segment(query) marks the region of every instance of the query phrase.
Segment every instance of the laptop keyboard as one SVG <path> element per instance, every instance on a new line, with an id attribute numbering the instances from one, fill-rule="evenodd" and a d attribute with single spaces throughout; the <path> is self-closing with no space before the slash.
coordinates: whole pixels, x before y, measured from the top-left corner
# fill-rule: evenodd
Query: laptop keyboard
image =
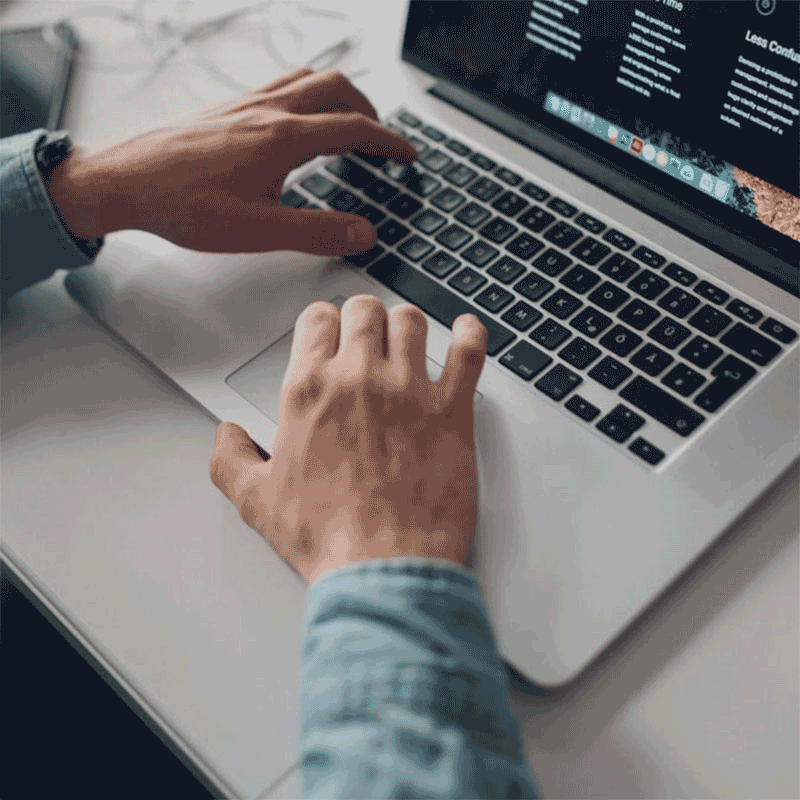
<path id="1" fill-rule="evenodd" d="M 420 155 L 414 165 L 396 164 L 378 156 L 357 153 L 333 157 L 322 168 L 283 193 L 281 204 L 297 208 L 331 208 L 364 216 L 376 227 L 378 241 L 368 252 L 344 258 L 449 328 L 463 312 L 476 315 L 489 330 L 487 355 L 570 412 L 571 418 L 592 424 L 612 443 L 625 446 L 643 463 L 656 466 L 667 454 L 645 437 L 653 419 L 685 438 L 700 430 L 761 368 L 773 362 L 798 332 L 684 267 L 550 192 L 403 109 L 384 124 L 407 137 Z M 603 411 L 581 395 L 580 386 L 592 381 L 615 393 L 615 403 Z"/>

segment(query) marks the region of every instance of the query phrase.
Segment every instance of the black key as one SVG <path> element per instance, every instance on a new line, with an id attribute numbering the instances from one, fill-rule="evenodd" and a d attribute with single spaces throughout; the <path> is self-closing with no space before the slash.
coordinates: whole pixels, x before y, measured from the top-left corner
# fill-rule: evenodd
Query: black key
<path id="1" fill-rule="evenodd" d="M 525 260 L 530 258 L 544 248 L 543 244 L 530 234 L 523 232 L 506 245 L 506 249 L 514 255 Z"/>
<path id="2" fill-rule="evenodd" d="M 529 273 L 513 287 L 516 291 L 532 301 L 537 301 L 554 287 L 553 283 L 540 276 L 535 273 Z"/>
<path id="3" fill-rule="evenodd" d="M 647 299 L 652 300 L 668 288 L 669 284 L 667 280 L 645 268 L 627 284 L 631 289 Z"/>
<path id="4" fill-rule="evenodd" d="M 701 303 L 698 299 L 677 287 L 674 287 L 659 300 L 657 305 L 678 317 L 682 318 L 695 309 Z"/>
<path id="5" fill-rule="evenodd" d="M 564 254 L 557 251 L 552 248 L 550 248 L 543 253 L 533 262 L 533 266 L 541 272 L 547 275 L 552 276 L 557 275 L 573 263 L 571 259 Z"/>
<path id="6" fill-rule="evenodd" d="M 354 213 L 365 218 L 376 227 L 379 224 L 386 218 L 386 214 L 370 204 L 364 203 L 353 211 Z"/>
<path id="7" fill-rule="evenodd" d="M 422 128 L 422 133 L 435 141 L 440 142 L 447 138 L 446 134 L 430 125 Z"/>
<path id="8" fill-rule="evenodd" d="M 471 240 L 474 236 L 464 229 L 456 225 L 450 225 L 436 236 L 436 241 L 444 245 L 452 250 L 456 250 Z"/>
<path id="9" fill-rule="evenodd" d="M 638 264 L 618 253 L 615 253 L 598 268 L 600 272 L 622 283 L 639 270 Z"/>
<path id="10" fill-rule="evenodd" d="M 520 187 L 520 191 L 521 191 L 528 196 L 539 202 L 543 202 L 550 196 L 549 193 L 540 187 L 530 182 L 527 182 Z"/>
<path id="11" fill-rule="evenodd" d="M 609 414 L 600 421 L 596 427 L 611 438 L 620 443 L 625 441 L 637 430 L 644 425 L 646 420 L 626 407 L 620 404 Z"/>
<path id="12" fill-rule="evenodd" d="M 728 300 L 730 296 L 728 293 L 722 290 L 706 281 L 702 281 L 693 288 L 696 293 L 718 305 L 720 305 Z"/>
<path id="13" fill-rule="evenodd" d="M 598 335 L 612 323 L 612 319 L 591 307 L 587 307 L 571 320 L 570 325 L 585 335 L 591 338 Z"/>
<path id="14" fill-rule="evenodd" d="M 609 389 L 615 389 L 631 375 L 634 374 L 632 370 L 620 362 L 610 356 L 606 356 L 588 372 L 589 376 L 596 380 L 602 385 Z"/>
<path id="15" fill-rule="evenodd" d="M 422 208 L 422 203 L 409 195 L 404 194 L 400 194 L 387 204 L 387 209 L 400 218 L 405 219 L 418 211 Z"/>
<path id="16" fill-rule="evenodd" d="M 395 244 L 406 236 L 411 230 L 401 223 L 391 219 L 388 219 L 377 228 L 377 233 L 378 239 L 389 245 Z"/>
<path id="17" fill-rule="evenodd" d="M 651 465 L 656 465 L 664 458 L 665 453 L 654 446 L 641 437 L 639 437 L 627 448 L 632 452 L 640 457 Z"/>
<path id="18" fill-rule="evenodd" d="M 412 303 L 418 306 L 436 320 L 450 328 L 457 317 L 465 313 L 473 313 L 488 330 L 488 356 L 494 356 L 517 337 L 494 319 L 427 276 L 395 255 L 388 254 L 367 269 L 367 273 Z"/>
<path id="19" fill-rule="evenodd" d="M 380 179 L 376 179 L 364 190 L 364 194 L 371 199 L 379 204 L 383 204 L 394 198 L 400 192 L 397 188 L 386 182 Z"/>
<path id="20" fill-rule="evenodd" d="M 666 258 L 643 245 L 641 245 L 631 254 L 633 258 L 636 258 L 654 269 L 658 269 L 666 262 Z"/>
<path id="21" fill-rule="evenodd" d="M 377 243 L 367 251 L 363 253 L 343 256 L 343 259 L 347 262 L 357 267 L 363 267 L 375 260 L 385 252 L 385 248 Z"/>
<path id="22" fill-rule="evenodd" d="M 575 220 L 576 224 L 577 224 L 594 234 L 600 234 L 607 226 L 599 220 L 585 213 L 581 213 Z"/>
<path id="23" fill-rule="evenodd" d="M 690 286 L 697 280 L 697 276 L 688 270 L 674 263 L 671 263 L 663 270 L 663 274 L 684 286 Z"/>
<path id="24" fill-rule="evenodd" d="M 496 217 L 480 229 L 480 233 L 489 240 L 496 243 L 502 243 L 512 236 L 519 229 L 500 217 Z"/>
<path id="25" fill-rule="evenodd" d="M 493 247 L 483 240 L 478 240 L 462 251 L 461 256 L 466 260 L 477 266 L 482 267 L 499 254 L 499 250 Z"/>
<path id="26" fill-rule="evenodd" d="M 297 208 L 301 208 L 307 205 L 307 200 L 301 195 L 293 189 L 290 189 L 283 193 L 280 200 L 280 204 L 285 207 Z"/>
<path id="27" fill-rule="evenodd" d="M 618 313 L 618 317 L 624 322 L 630 325 L 637 330 L 643 330 L 659 317 L 660 313 L 650 306 L 637 299 L 634 299 Z"/>
<path id="28" fill-rule="evenodd" d="M 722 355 L 724 350 L 701 337 L 695 336 L 679 353 L 679 355 L 699 367 L 703 369 L 707 368 Z"/>
<path id="29" fill-rule="evenodd" d="M 427 197 L 437 191 L 441 185 L 440 181 L 425 173 L 418 172 L 418 173 L 404 179 L 404 184 L 407 190 L 423 198 Z M 368 187 L 365 193 L 369 194 L 372 187 Z"/>
<path id="30" fill-rule="evenodd" d="M 418 156 L 422 156 L 429 149 L 429 145 L 425 141 L 420 138 L 415 136 L 412 136 L 408 138 L 409 143 L 417 150 Z"/>
<path id="31" fill-rule="evenodd" d="M 529 381 L 553 361 L 552 357 L 525 341 L 520 341 L 500 358 L 499 362 L 527 381 Z"/>
<path id="32" fill-rule="evenodd" d="M 621 250 L 626 251 L 635 245 L 635 241 L 619 231 L 615 229 L 610 229 L 603 235 L 603 239 L 611 244 Z"/>
<path id="33" fill-rule="evenodd" d="M 571 253 L 586 263 L 593 266 L 597 264 L 611 252 L 611 249 L 606 245 L 591 237 L 586 237 L 570 251 Z"/>
<path id="34" fill-rule="evenodd" d="M 582 237 L 582 233 L 579 229 L 574 227 L 563 221 L 555 224 L 544 234 L 544 238 L 560 247 L 565 248 L 569 247 Z"/>
<path id="35" fill-rule="evenodd" d="M 761 366 L 765 366 L 776 356 L 782 352 L 782 348 L 774 342 L 741 323 L 736 323 L 720 340 L 722 344 L 728 347 L 749 360 Z"/>
<path id="36" fill-rule="evenodd" d="M 420 159 L 421 164 L 433 172 L 438 172 L 449 166 L 453 163 L 453 158 L 447 155 L 440 150 L 436 149 L 428 152 L 425 156 Z"/>
<path id="37" fill-rule="evenodd" d="M 673 349 L 691 335 L 691 331 L 687 328 L 669 317 L 664 317 L 648 332 L 648 336 L 669 349 Z"/>
<path id="38" fill-rule="evenodd" d="M 599 341 L 599 343 L 619 356 L 625 357 L 644 340 L 641 337 L 631 331 L 620 325 L 616 325 L 603 336 Z"/>
<path id="39" fill-rule="evenodd" d="M 577 212 L 577 208 L 569 203 L 558 197 L 554 197 L 547 203 L 547 207 L 552 209 L 564 217 L 571 217 Z"/>
<path id="40" fill-rule="evenodd" d="M 563 290 L 559 289 L 542 304 L 542 308 L 560 319 L 566 319 L 584 304 L 579 300 Z"/>
<path id="41" fill-rule="evenodd" d="M 763 315 L 762 313 L 744 301 L 736 299 L 733 299 L 725 309 L 736 316 L 751 323 L 755 323 L 759 321 Z"/>
<path id="42" fill-rule="evenodd" d="M 637 352 L 630 360 L 633 365 L 653 377 L 659 374 L 674 361 L 673 357 L 654 345 L 648 343 Z"/>
<path id="43" fill-rule="evenodd" d="M 763 331 L 784 343 L 791 343 L 797 337 L 797 333 L 783 324 L 772 318 L 768 318 L 758 327 Z"/>
<path id="44" fill-rule="evenodd" d="M 582 382 L 582 377 L 560 364 L 558 364 L 535 383 L 535 387 L 555 400 L 559 401 Z"/>
<path id="45" fill-rule="evenodd" d="M 322 200 L 339 188 L 338 184 L 320 173 L 314 173 L 301 182 L 301 186 Z"/>
<path id="46" fill-rule="evenodd" d="M 707 411 L 714 412 L 731 397 L 749 380 L 757 373 L 753 368 L 732 356 L 727 356 L 712 370 L 712 374 L 716 377 L 715 381 L 695 398 L 695 404 Z"/>
<path id="47" fill-rule="evenodd" d="M 520 331 L 524 331 L 544 316 L 537 310 L 523 301 L 519 301 L 502 315 L 501 319 Z"/>
<path id="48" fill-rule="evenodd" d="M 753 367 L 732 355 L 728 355 L 711 370 L 712 375 L 716 377 L 720 377 L 737 382 L 742 385 L 751 379 L 757 372 Z"/>
<path id="49" fill-rule="evenodd" d="M 513 192 L 507 191 L 492 202 L 492 207 L 509 217 L 513 217 L 529 206 L 529 203 L 521 197 Z"/>
<path id="50" fill-rule="evenodd" d="M 386 157 L 378 155 L 364 153 L 356 151 L 352 151 L 352 155 L 369 164 L 374 167 L 382 167 L 387 161 Z"/>
<path id="51" fill-rule="evenodd" d="M 405 136 L 407 135 L 405 130 L 401 127 L 391 122 L 386 122 L 385 127 L 402 135 Z"/>
<path id="52" fill-rule="evenodd" d="M 470 152 L 470 148 L 458 141 L 453 139 L 449 139 L 445 144 L 445 147 L 458 155 L 463 157 L 467 156 Z"/>
<path id="53" fill-rule="evenodd" d="M 525 271 L 524 266 L 508 256 L 504 256 L 487 270 L 487 274 L 506 284 L 509 283 Z"/>
<path id="54" fill-rule="evenodd" d="M 681 363 L 674 366 L 662 379 L 661 383 L 677 392 L 683 396 L 687 397 L 699 388 L 707 380 L 704 376 Z"/>
<path id="55" fill-rule="evenodd" d="M 601 351 L 593 345 L 581 338 L 577 337 L 559 352 L 560 357 L 574 366 L 579 369 L 583 369 L 596 359 L 601 355 Z"/>
<path id="56" fill-rule="evenodd" d="M 688 319 L 689 324 L 698 329 L 702 332 L 712 337 L 716 336 L 732 321 L 731 317 L 723 313 L 708 305 L 704 305 L 701 309 Z"/>
<path id="57" fill-rule="evenodd" d="M 656 385 L 641 376 L 637 376 L 620 391 L 621 397 L 680 435 L 688 436 L 705 420 L 703 416 L 693 410 Z"/>
<path id="58" fill-rule="evenodd" d="M 402 164 L 391 161 L 388 161 L 381 167 L 381 171 L 387 176 L 394 180 L 402 183 L 406 179 L 417 173 L 417 171 L 412 165 L 406 164 Z"/>
<path id="59" fill-rule="evenodd" d="M 534 206 L 518 217 L 516 221 L 533 232 L 536 233 L 540 232 L 555 220 L 556 217 L 538 206 Z"/>
<path id="60" fill-rule="evenodd" d="M 465 202 L 465 197 L 451 188 L 447 188 L 434 195 L 429 202 L 445 211 L 450 212 Z"/>
<path id="61" fill-rule="evenodd" d="M 474 164 L 485 170 L 493 170 L 498 164 L 484 155 L 478 153 L 474 153 L 470 156 L 469 161 Z"/>
<path id="62" fill-rule="evenodd" d="M 552 320 L 547 319 L 529 334 L 530 338 L 551 350 L 559 346 L 568 339 L 571 335 L 569 330 Z"/>
<path id="63" fill-rule="evenodd" d="M 476 177 L 478 173 L 462 164 L 456 163 L 450 167 L 442 174 L 445 179 L 457 186 L 461 187 L 468 183 Z"/>
<path id="64" fill-rule="evenodd" d="M 410 221 L 412 225 L 426 234 L 430 234 L 437 230 L 445 224 L 446 218 L 442 215 L 430 209 L 426 209 Z"/>
<path id="65" fill-rule="evenodd" d="M 487 278 L 469 267 L 466 267 L 453 277 L 449 279 L 447 283 L 455 288 L 463 294 L 468 295 L 472 294 L 485 284 L 487 283 Z"/>
<path id="66" fill-rule="evenodd" d="M 565 407 L 585 421 L 591 422 L 600 414 L 600 410 L 578 395 L 574 395 L 565 403 Z"/>
<path id="67" fill-rule="evenodd" d="M 582 294 L 595 286 L 601 279 L 597 274 L 580 265 L 576 265 L 560 279 L 560 282 L 577 293 Z"/>
<path id="68" fill-rule="evenodd" d="M 440 278 L 447 275 L 461 263 L 452 256 L 444 251 L 439 251 L 422 263 L 424 269 Z"/>
<path id="69" fill-rule="evenodd" d="M 501 184 L 486 177 L 481 177 L 472 184 L 467 190 L 468 194 L 476 197 L 481 200 L 488 201 L 503 189 Z"/>
<path id="70" fill-rule="evenodd" d="M 522 182 L 523 178 L 519 175 L 506 168 L 501 167 L 494 173 L 496 177 L 512 186 L 516 186 Z"/>
<path id="71" fill-rule="evenodd" d="M 328 198 L 327 202 L 330 207 L 336 210 L 344 212 L 348 212 L 352 211 L 363 204 L 362 200 L 357 196 L 351 192 L 345 189 L 341 189 Z"/>
<path id="72" fill-rule="evenodd" d="M 402 111 L 398 116 L 399 120 L 405 124 L 415 128 L 420 126 L 422 121 L 417 117 L 413 115 L 406 111 Z"/>
<path id="73" fill-rule="evenodd" d="M 457 220 L 470 227 L 475 227 L 480 224 L 491 216 L 490 212 L 486 209 L 471 201 L 459 211 L 455 216 Z"/>
<path id="74" fill-rule="evenodd" d="M 589 301 L 594 303 L 606 311 L 613 311 L 630 298 L 628 293 L 608 282 L 604 282 L 587 297 Z"/>
<path id="75" fill-rule="evenodd" d="M 504 289 L 497 284 L 492 284 L 475 297 L 475 302 L 493 313 L 497 312 L 503 308 L 515 298 L 512 293 Z"/>
<path id="76" fill-rule="evenodd" d="M 351 159 L 341 155 L 325 165 L 325 169 L 337 176 L 343 181 L 351 186 L 361 189 L 369 185 L 372 181 L 376 179 L 374 174 Z"/>
<path id="77" fill-rule="evenodd" d="M 418 261 L 429 253 L 434 249 L 433 245 L 429 242 L 416 235 L 408 238 L 397 250 L 413 262 Z"/>

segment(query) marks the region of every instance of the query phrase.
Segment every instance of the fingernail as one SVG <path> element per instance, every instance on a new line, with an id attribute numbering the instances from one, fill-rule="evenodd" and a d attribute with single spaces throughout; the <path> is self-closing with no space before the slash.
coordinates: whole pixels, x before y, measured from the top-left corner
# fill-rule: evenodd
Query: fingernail
<path id="1" fill-rule="evenodd" d="M 373 227 L 367 219 L 362 219 L 357 222 L 350 225 L 347 232 L 347 243 L 354 248 L 358 247 L 365 248 L 371 245 L 376 240 L 376 235 Z"/>

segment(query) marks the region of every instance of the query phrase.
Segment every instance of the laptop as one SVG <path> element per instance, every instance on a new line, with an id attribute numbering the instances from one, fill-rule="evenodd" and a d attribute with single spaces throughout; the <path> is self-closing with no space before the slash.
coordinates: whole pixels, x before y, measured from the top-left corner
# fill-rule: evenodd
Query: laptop
<path id="1" fill-rule="evenodd" d="M 420 157 L 409 167 L 359 153 L 317 158 L 289 176 L 281 202 L 296 208 L 331 208 L 358 213 L 375 224 L 379 242 L 367 252 L 344 260 L 291 252 L 227 255 L 195 253 L 140 231 L 113 235 L 96 262 L 67 276 L 67 290 L 88 312 L 219 420 L 240 423 L 267 453 L 272 451 L 279 419 L 280 395 L 296 318 L 312 302 L 374 293 L 388 309 L 403 302 L 417 304 L 428 316 L 427 369 L 435 381 L 445 360 L 455 317 L 474 312 L 489 330 L 487 357 L 474 399 L 480 510 L 472 566 L 483 587 L 501 654 L 522 676 L 546 690 L 564 688 L 613 645 L 795 460 L 800 450 L 798 399 L 800 204 L 798 181 L 798 5 L 770 0 L 735 3 L 536 0 L 527 3 L 410 2 L 394 81 L 381 92 L 382 122 L 409 137 Z"/>

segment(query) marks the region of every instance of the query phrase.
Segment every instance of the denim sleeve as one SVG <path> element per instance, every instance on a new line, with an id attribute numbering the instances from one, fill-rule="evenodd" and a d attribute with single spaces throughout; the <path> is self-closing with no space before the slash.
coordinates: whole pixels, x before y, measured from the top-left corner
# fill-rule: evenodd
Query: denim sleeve
<path id="1" fill-rule="evenodd" d="M 104 237 L 80 246 L 65 229 L 53 207 L 39 172 L 34 155 L 35 147 L 47 132 L 44 128 L 27 133 L 4 137 L 0 141 L 0 292 L 3 304 L 15 293 L 50 276 L 57 269 L 71 269 L 91 263 L 104 241 Z"/>
<path id="2" fill-rule="evenodd" d="M 483 594 L 474 574 L 452 562 L 437 559 L 387 558 L 351 563 L 325 573 L 309 587 L 303 628 L 300 688 L 300 765 L 307 798 L 536 798 L 542 795 L 525 760 L 518 725 L 511 711 L 508 678 L 494 642 Z"/>

